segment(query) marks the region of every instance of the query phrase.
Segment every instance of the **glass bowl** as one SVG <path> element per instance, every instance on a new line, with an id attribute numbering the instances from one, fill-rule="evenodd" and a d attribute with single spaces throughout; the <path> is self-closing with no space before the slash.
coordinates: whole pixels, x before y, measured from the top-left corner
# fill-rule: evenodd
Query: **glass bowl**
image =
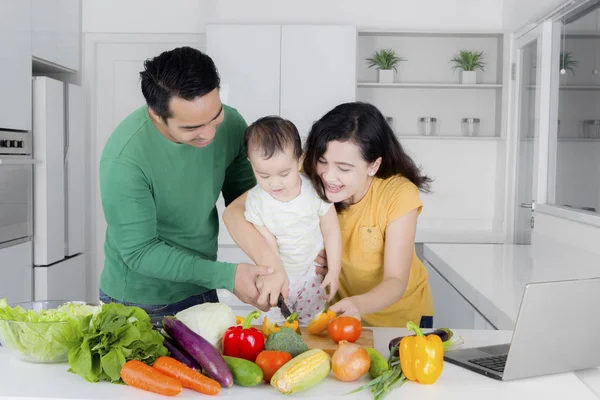
<path id="1" fill-rule="evenodd" d="M 36 322 L 7 320 L 0 318 L 0 344 L 21 360 L 34 363 L 64 363 L 68 361 L 68 352 L 73 343 L 77 341 L 79 332 L 76 318 L 69 321 L 48 321 Z M 10 307 L 20 307 L 25 310 L 32 310 L 39 314 L 59 307 L 68 303 L 79 304 L 88 304 L 80 301 L 37 301 L 24 303 L 10 304 Z"/>

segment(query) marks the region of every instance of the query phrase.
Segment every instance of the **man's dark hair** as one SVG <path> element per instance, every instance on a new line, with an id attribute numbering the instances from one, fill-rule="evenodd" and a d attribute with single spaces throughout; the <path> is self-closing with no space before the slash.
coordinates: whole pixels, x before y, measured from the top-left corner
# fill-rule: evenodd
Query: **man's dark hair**
<path id="1" fill-rule="evenodd" d="M 169 105 L 170 99 L 175 96 L 188 100 L 203 96 L 220 87 L 220 77 L 213 61 L 209 56 L 196 49 L 189 47 L 180 47 L 162 53 L 154 58 L 146 60 L 144 64 L 144 71 L 140 72 L 142 92 L 149 107 L 166 122 L 172 115 Z"/>
<path id="2" fill-rule="evenodd" d="M 246 129 L 244 138 L 246 151 L 251 148 L 260 150 L 263 158 L 268 159 L 279 152 L 284 152 L 286 147 L 291 144 L 293 147 L 293 154 L 298 159 L 302 156 L 302 150 L 301 139 L 298 131 L 295 125 L 290 121 L 277 116 L 267 116 L 257 120 Z"/>

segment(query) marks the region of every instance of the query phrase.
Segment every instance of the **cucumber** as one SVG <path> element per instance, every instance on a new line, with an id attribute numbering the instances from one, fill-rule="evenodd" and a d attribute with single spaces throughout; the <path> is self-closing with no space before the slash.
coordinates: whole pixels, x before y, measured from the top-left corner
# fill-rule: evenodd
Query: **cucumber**
<path id="1" fill-rule="evenodd" d="M 365 347 L 365 349 L 368 353 L 370 358 L 370 364 L 369 373 L 372 379 L 380 376 L 386 371 L 390 369 L 387 361 L 382 354 L 377 351 L 376 349 L 372 348 Z"/>
<path id="2" fill-rule="evenodd" d="M 247 387 L 254 387 L 263 381 L 263 373 L 260 367 L 256 364 L 250 361 L 240 358 L 227 356 L 223 356 L 224 359 L 233 376 L 234 384 Z"/>

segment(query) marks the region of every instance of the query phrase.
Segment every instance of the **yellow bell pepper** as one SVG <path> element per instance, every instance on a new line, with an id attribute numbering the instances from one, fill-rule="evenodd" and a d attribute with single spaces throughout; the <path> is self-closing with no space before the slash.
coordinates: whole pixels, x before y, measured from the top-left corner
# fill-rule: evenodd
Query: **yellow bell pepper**
<path id="1" fill-rule="evenodd" d="M 431 384 L 437 381 L 442 372 L 444 363 L 444 348 L 440 337 L 436 335 L 429 335 L 425 336 L 419 327 L 410 320 L 407 324 L 407 328 L 415 332 L 417 336 L 407 336 L 402 339 L 399 345 L 400 353 L 400 359 L 402 371 L 407 379 L 418 382 L 422 384 Z"/>
<path id="2" fill-rule="evenodd" d="M 307 329 L 309 333 L 314 334 L 319 334 L 327 330 L 329 322 L 336 317 L 336 312 L 328 310 L 324 310 L 315 316 L 309 323 Z"/>
<path id="3" fill-rule="evenodd" d="M 283 327 L 288 327 L 292 329 L 297 332 L 299 332 L 299 324 L 297 320 L 297 316 L 298 316 L 296 312 L 289 316 L 284 324 L 280 327 L 275 323 L 270 322 L 266 316 L 263 321 L 262 330 L 263 334 L 267 337 L 272 333 L 277 332 Z"/>
<path id="4" fill-rule="evenodd" d="M 241 316 L 236 316 L 236 325 L 243 325 L 245 321 L 245 318 Z"/>

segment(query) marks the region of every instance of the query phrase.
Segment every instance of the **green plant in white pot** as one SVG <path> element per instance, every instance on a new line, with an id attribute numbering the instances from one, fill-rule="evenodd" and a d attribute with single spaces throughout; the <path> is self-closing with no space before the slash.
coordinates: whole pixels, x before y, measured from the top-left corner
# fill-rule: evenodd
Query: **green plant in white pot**
<path id="1" fill-rule="evenodd" d="M 458 54 L 449 61 L 454 64 L 453 70 L 462 69 L 460 79 L 460 84 L 475 84 L 477 80 L 476 77 L 476 70 L 479 69 L 484 72 L 485 65 L 483 51 L 471 51 L 461 50 Z"/>
<path id="2" fill-rule="evenodd" d="M 394 80 L 394 71 L 397 71 L 397 66 L 399 62 L 406 61 L 405 58 L 397 56 L 394 50 L 390 49 L 383 49 L 375 52 L 375 53 L 372 57 L 365 59 L 370 63 L 369 68 L 375 67 L 379 72 L 379 83 L 392 83 Z"/>

